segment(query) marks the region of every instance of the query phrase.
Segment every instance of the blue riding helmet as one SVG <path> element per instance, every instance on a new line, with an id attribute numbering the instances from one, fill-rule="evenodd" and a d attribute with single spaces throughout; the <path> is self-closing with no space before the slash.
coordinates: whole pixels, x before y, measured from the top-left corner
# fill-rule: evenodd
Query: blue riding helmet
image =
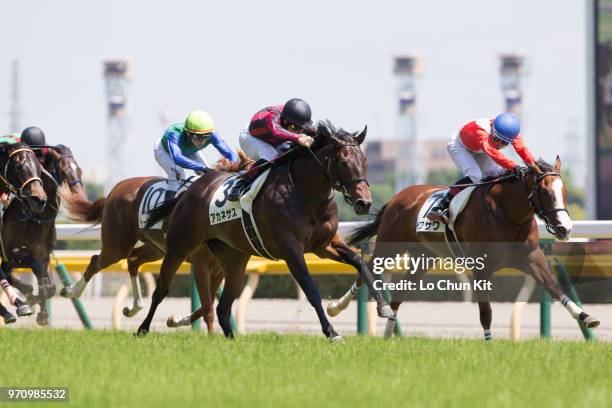
<path id="1" fill-rule="evenodd" d="M 494 119 L 492 132 L 493 132 L 494 137 L 506 143 L 511 144 L 514 140 L 520 133 L 520 125 L 519 121 L 516 116 L 510 113 L 501 113 Z"/>

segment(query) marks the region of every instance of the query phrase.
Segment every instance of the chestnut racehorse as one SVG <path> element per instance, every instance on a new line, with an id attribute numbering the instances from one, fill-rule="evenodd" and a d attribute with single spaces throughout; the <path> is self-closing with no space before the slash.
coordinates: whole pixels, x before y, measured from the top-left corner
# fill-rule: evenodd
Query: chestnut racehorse
<path id="1" fill-rule="evenodd" d="M 466 206 L 455 221 L 454 228 L 457 239 L 465 253 L 477 254 L 490 243 L 515 243 L 505 246 L 507 253 L 490 253 L 483 270 L 473 270 L 474 278 L 488 280 L 492 273 L 503 267 L 515 267 L 532 276 L 555 299 L 559 300 L 574 318 L 593 328 L 599 325 L 599 320 L 587 314 L 565 294 L 550 270 L 544 253 L 539 245 L 539 236 L 535 217 L 536 213 L 546 224 L 547 228 L 559 240 L 569 240 L 572 226 L 566 207 L 566 191 L 560 175 L 561 162 L 557 156 L 555 168 L 542 161 L 518 175 L 508 172 L 497 178 L 478 183 Z M 352 245 L 378 235 L 372 258 L 387 254 L 389 243 L 409 242 L 422 244 L 423 255 L 448 256 L 440 249 L 445 247 L 443 234 L 436 234 L 416 232 L 417 216 L 421 207 L 431 194 L 441 189 L 439 186 L 415 185 L 400 191 L 380 210 L 373 222 L 358 228 L 348 242 Z M 490 329 L 492 313 L 487 292 L 478 293 L 480 319 L 487 341 L 491 338 Z M 361 282 L 356 282 L 342 299 L 329 305 L 328 310 L 329 315 L 337 315 L 346 305 Z M 405 279 L 418 281 L 427 270 L 421 269 L 405 275 Z M 405 292 L 392 301 L 392 307 L 396 312 L 399 307 Z M 385 335 L 389 335 L 395 324 L 393 317 L 388 323 Z"/>
<path id="2" fill-rule="evenodd" d="M 285 260 L 292 274 L 318 315 L 323 333 L 334 342 L 342 339 L 329 322 L 322 307 L 320 294 L 309 273 L 303 254 L 309 252 L 354 266 L 368 285 L 379 304 L 379 313 L 384 317 L 392 317 L 392 311 L 379 292 L 372 288 L 373 277 L 363 260 L 337 237 L 338 215 L 333 190 L 341 191 L 347 201 L 359 215 L 367 213 L 371 205 L 371 193 L 366 179 L 367 160 L 360 146 L 366 135 L 366 129 L 359 133 L 352 134 L 326 123 L 318 123 L 315 142 L 311 149 L 299 147 L 272 169 L 253 204 L 253 212 L 264 244 L 272 257 Z M 256 255 L 244 233 L 239 219 L 212 225 L 207 210 L 216 190 L 230 175 L 213 171 L 198 179 L 182 196 L 153 212 L 149 224 L 171 213 L 166 237 L 167 249 L 148 315 L 139 328 L 137 334 L 142 335 L 148 333 L 156 308 L 166 295 L 177 269 L 186 257 L 207 246 L 221 264 L 225 275 L 225 287 L 217 308 L 219 323 L 227 337 L 233 337 L 230 321 L 231 304 L 243 289 L 246 265 L 251 255 Z"/>
<path id="3" fill-rule="evenodd" d="M 138 271 L 139 267 L 145 263 L 156 261 L 164 256 L 165 246 L 164 234 L 159 230 L 144 230 L 139 228 L 139 208 L 144 195 L 150 185 L 165 179 L 158 177 L 136 177 L 121 181 L 113 188 L 106 198 L 102 197 L 91 201 L 76 195 L 67 195 L 64 199 L 71 219 L 81 222 L 101 225 L 101 233 L 102 247 L 100 253 L 92 256 L 82 278 L 74 284 L 63 288 L 60 293 L 63 297 L 74 298 L 80 297 L 91 278 L 99 271 L 126 258 L 134 296 L 132 306 L 125 306 L 122 313 L 127 317 L 133 317 L 143 308 Z M 200 252 L 193 254 L 189 259 L 193 264 L 196 283 L 201 300 L 206 324 L 209 332 L 213 331 L 214 312 L 213 307 L 214 295 L 222 280 L 222 272 L 212 256 L 207 253 L 208 248 L 203 248 Z"/>
<path id="4" fill-rule="evenodd" d="M 56 288 L 50 273 L 50 255 L 56 247 L 56 231 L 55 222 L 61 202 L 60 186 L 69 189 L 70 193 L 85 197 L 85 193 L 82 183 L 82 171 L 75 160 L 70 149 L 62 144 L 55 146 L 45 146 L 48 150 L 48 159 L 44 164 L 42 175 L 44 190 L 48 198 L 44 211 L 39 214 L 33 214 L 25 204 L 17 200 L 12 203 L 7 209 L 3 219 L 2 232 L 4 243 L 5 258 L 2 263 L 2 268 L 9 277 L 9 281 L 27 296 L 29 304 L 38 303 L 40 307 L 40 311 L 37 316 L 37 323 L 45 326 L 48 322 L 48 314 L 46 308 L 45 300 L 55 295 Z M 38 281 L 38 296 L 32 296 L 32 286 L 21 282 L 12 275 L 12 270 L 17 267 L 26 267 L 32 270 Z M 42 148 L 37 146 L 32 149 Z"/>

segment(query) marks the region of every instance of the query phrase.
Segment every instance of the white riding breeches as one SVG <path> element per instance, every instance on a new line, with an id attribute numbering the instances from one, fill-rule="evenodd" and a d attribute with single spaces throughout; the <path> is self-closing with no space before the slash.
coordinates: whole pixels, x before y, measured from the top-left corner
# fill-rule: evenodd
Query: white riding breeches
<path id="1" fill-rule="evenodd" d="M 447 150 L 452 159 L 460 170 L 463 176 L 468 176 L 474 182 L 479 182 L 483 177 L 500 175 L 505 169 L 499 165 L 489 156 L 483 152 L 475 153 L 465 148 L 461 142 L 458 131 L 452 136 L 450 141 L 447 146 Z"/>
<path id="2" fill-rule="evenodd" d="M 176 164 L 168 152 L 163 147 L 161 139 L 154 144 L 154 155 L 156 160 L 166 173 L 168 180 L 168 190 L 177 191 L 182 183 L 182 181 L 186 179 L 186 170 Z M 207 162 L 203 155 L 203 151 L 201 150 L 191 155 L 185 155 L 190 159 L 209 167 Z"/>
<path id="3" fill-rule="evenodd" d="M 277 157 L 279 153 L 275 147 L 268 143 L 251 135 L 246 128 L 239 134 L 239 143 L 242 150 L 251 158 L 255 160 L 263 159 L 269 161 Z"/>

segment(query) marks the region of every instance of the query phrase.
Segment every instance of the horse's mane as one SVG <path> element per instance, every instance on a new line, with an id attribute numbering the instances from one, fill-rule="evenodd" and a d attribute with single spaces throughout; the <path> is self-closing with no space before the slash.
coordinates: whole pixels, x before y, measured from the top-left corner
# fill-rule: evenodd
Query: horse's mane
<path id="1" fill-rule="evenodd" d="M 240 149 L 238 149 L 237 152 L 241 161 L 233 163 L 224 157 L 218 160 L 218 161 L 214 167 L 215 170 L 227 172 L 236 172 L 250 168 L 256 162 Z"/>
<path id="2" fill-rule="evenodd" d="M 331 142 L 335 142 L 354 143 L 354 135 L 351 133 L 341 128 L 337 128 L 332 124 L 330 120 L 318 121 L 316 129 L 318 133 L 314 136 L 315 142 L 312 149 L 315 149 L 324 146 Z"/>
<path id="3" fill-rule="evenodd" d="M 59 144 L 55 146 L 52 148 L 62 155 L 72 155 L 72 153 L 69 147 L 65 145 L 61 144 Z"/>

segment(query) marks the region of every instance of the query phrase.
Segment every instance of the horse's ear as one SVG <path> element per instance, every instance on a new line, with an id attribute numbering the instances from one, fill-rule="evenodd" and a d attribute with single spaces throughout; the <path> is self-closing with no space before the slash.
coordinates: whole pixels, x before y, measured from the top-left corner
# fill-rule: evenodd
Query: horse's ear
<path id="1" fill-rule="evenodd" d="M 361 145 L 363 142 L 366 136 L 367 132 L 367 124 L 362 131 L 354 137 L 358 145 Z"/>
<path id="2" fill-rule="evenodd" d="M 561 164 L 560 158 L 558 154 L 556 157 L 555 168 L 555 172 L 559 173 L 560 172 Z"/>

